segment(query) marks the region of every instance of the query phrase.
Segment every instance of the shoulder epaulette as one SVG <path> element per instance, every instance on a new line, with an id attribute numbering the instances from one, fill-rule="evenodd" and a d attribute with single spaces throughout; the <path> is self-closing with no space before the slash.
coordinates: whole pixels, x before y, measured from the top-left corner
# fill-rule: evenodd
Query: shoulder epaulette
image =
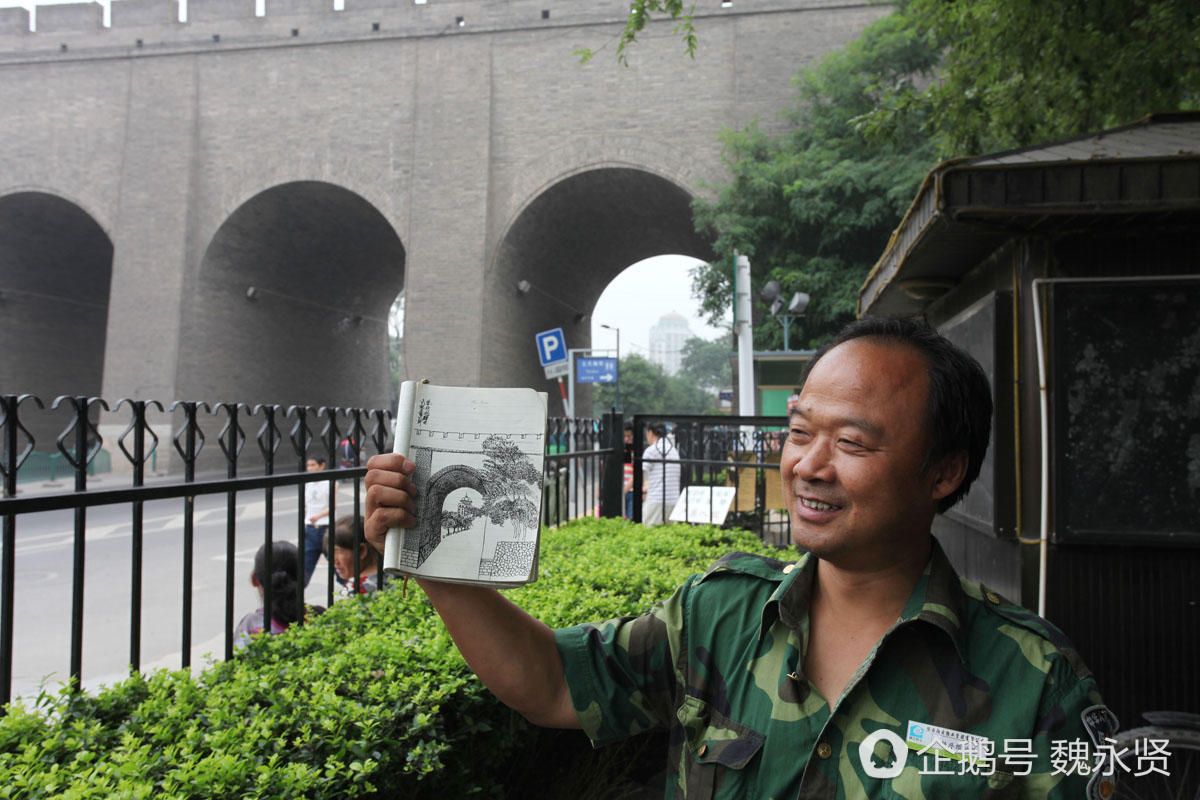
<path id="1" fill-rule="evenodd" d="M 789 563 L 765 556 L 741 552 L 732 552 L 723 556 L 709 567 L 704 574 L 702 580 L 716 574 L 729 573 L 748 575 L 768 580 L 781 581 L 785 575 L 784 568 Z"/>
<path id="2" fill-rule="evenodd" d="M 1093 674 L 1079 656 L 1072 642 L 1057 626 L 1030 610 L 1008 600 L 993 590 L 979 584 L 974 587 L 981 594 L 978 598 L 987 609 L 1008 621 L 1046 640 L 1064 656 L 1080 679 L 1088 678 Z"/>

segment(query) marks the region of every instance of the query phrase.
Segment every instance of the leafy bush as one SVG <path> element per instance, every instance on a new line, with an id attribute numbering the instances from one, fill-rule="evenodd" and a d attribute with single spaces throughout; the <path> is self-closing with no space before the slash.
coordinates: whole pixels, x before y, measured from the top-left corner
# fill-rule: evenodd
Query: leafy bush
<path id="1" fill-rule="evenodd" d="M 499 704 L 470 673 L 425 597 L 414 583 L 403 592 L 398 583 L 374 596 L 341 602 L 304 626 L 255 641 L 237 657 L 196 672 L 162 670 L 145 677 L 136 675 L 98 693 L 43 696 L 32 710 L 14 703 L 0 721 L 0 798 L 349 798 L 377 794 L 388 797 L 555 796 L 599 796 L 619 785 L 611 769 L 630 769 L 646 742 L 593 752 L 582 733 L 537 730 Z M 733 550 L 769 552 L 752 534 L 709 527 L 670 526 L 650 529 L 619 520 L 585 520 L 543 533 L 539 582 L 507 593 L 519 604 L 554 627 L 641 612 L 724 553 Z"/>

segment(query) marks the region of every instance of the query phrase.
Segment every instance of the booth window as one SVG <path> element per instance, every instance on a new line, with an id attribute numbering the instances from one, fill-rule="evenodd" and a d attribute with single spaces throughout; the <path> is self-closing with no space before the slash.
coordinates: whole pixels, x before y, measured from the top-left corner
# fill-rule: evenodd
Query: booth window
<path id="1" fill-rule="evenodd" d="M 1063 283 L 1052 286 L 1051 304 L 1052 466 L 1056 538 L 1064 542 L 1127 543 L 1200 543 L 1200 367 L 1200 282 L 1164 279 L 1133 282 Z"/>

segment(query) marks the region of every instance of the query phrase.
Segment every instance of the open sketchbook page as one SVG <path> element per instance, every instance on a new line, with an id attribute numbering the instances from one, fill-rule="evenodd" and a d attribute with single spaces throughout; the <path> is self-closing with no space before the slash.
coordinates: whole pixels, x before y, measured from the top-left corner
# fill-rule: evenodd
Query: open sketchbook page
<path id="1" fill-rule="evenodd" d="M 532 390 L 448 387 L 423 383 L 414 385 L 406 456 L 417 465 L 412 478 L 417 490 L 417 526 L 403 530 L 398 547 L 389 547 L 385 559 L 385 569 L 448 581 L 514 587 L 535 580 L 544 459 L 547 395 Z M 398 425 L 397 450 L 403 447 L 401 436 L 403 425 Z"/>

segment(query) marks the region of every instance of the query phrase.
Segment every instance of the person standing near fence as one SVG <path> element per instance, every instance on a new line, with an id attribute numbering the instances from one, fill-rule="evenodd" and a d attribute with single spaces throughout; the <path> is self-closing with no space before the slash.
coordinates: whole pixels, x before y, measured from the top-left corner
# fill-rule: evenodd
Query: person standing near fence
<path id="1" fill-rule="evenodd" d="M 316 480 L 305 484 L 305 501 L 304 508 L 305 520 L 304 563 L 305 572 L 304 587 L 308 586 L 323 549 L 325 537 L 332 511 L 332 504 L 327 481 Z M 306 472 L 323 471 L 326 467 L 326 459 L 322 456 L 310 456 L 306 462 Z"/>
<path id="2" fill-rule="evenodd" d="M 668 437 L 664 423 L 656 422 L 646 428 L 647 446 L 642 455 L 644 477 L 643 490 L 642 523 L 650 526 L 664 523 L 669 517 L 680 494 L 680 465 L 678 452 Z"/>
<path id="3" fill-rule="evenodd" d="M 864 318 L 851 324 L 811 360 L 789 428 L 780 470 L 795 543 L 805 554 L 793 563 L 739 553 L 729 554 L 642 615 L 552 630 L 495 590 L 418 579 L 471 668 L 497 697 L 537 725 L 583 729 L 595 745 L 621 740 L 653 727 L 670 731 L 666 794 L 678 798 L 800 797 L 821 800 L 867 797 L 1015 797 L 1045 800 L 1107 796 L 1092 758 L 1117 720 L 1102 704 L 1094 678 L 1063 634 L 1039 616 L 958 575 L 930 529 L 936 513 L 950 510 L 978 477 L 990 437 L 993 404 L 987 375 L 972 357 L 921 322 Z M 366 537 L 381 546 L 389 528 L 416 525 L 412 463 L 400 454 L 373 456 L 366 479 Z"/>

